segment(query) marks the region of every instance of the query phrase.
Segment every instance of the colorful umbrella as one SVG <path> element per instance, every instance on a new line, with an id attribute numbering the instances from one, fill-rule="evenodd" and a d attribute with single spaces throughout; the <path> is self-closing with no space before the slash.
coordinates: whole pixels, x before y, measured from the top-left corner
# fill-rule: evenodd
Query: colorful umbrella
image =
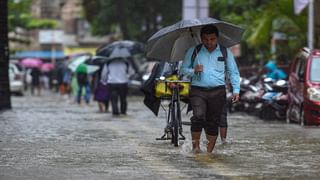
<path id="1" fill-rule="evenodd" d="M 77 68 L 79 65 L 84 63 L 91 58 L 89 57 L 91 56 L 85 55 L 81 55 L 83 56 L 77 56 L 73 58 L 69 61 L 69 63 L 67 67 L 72 71 L 75 72 Z"/>
<path id="2" fill-rule="evenodd" d="M 49 72 L 54 69 L 54 65 L 51 63 L 46 63 L 42 64 L 40 68 L 42 72 Z"/>
<path id="3" fill-rule="evenodd" d="M 27 59 L 23 59 L 20 63 L 21 65 L 27 68 L 40 68 L 43 63 L 42 60 L 34 58 L 25 58 Z"/>
<path id="4" fill-rule="evenodd" d="M 99 66 L 93 65 L 88 65 L 83 63 L 86 63 L 90 58 L 90 56 L 86 55 L 82 55 L 84 56 L 79 56 L 71 59 L 67 67 L 73 72 L 79 72 L 78 67 L 80 70 L 81 71 L 89 74 L 93 73 L 99 69 Z"/>

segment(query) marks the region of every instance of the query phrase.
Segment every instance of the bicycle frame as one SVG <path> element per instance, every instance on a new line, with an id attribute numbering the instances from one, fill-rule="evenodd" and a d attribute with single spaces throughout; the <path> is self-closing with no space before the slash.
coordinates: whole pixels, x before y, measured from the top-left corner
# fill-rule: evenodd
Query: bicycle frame
<path id="1" fill-rule="evenodd" d="M 170 98 L 166 97 L 161 99 L 169 99 L 170 101 L 169 108 L 169 112 L 167 118 L 167 126 L 166 126 L 164 135 L 160 138 L 157 138 L 157 140 L 171 140 L 172 144 L 174 144 L 175 147 L 179 146 L 179 140 L 185 140 L 185 136 L 181 133 L 183 132 L 181 116 L 180 101 L 180 96 L 179 91 L 180 93 L 180 88 L 179 83 L 184 82 L 184 83 L 188 81 L 172 81 L 168 80 L 170 81 L 165 81 L 166 86 L 170 86 L 169 87 L 172 91 Z"/>

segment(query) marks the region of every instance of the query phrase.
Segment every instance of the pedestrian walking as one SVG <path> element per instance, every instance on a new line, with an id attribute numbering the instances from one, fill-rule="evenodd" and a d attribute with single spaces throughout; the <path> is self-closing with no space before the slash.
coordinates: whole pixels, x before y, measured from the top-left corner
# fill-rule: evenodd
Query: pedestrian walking
<path id="1" fill-rule="evenodd" d="M 112 107 L 112 112 L 113 116 L 126 115 L 127 111 L 127 98 L 128 88 L 129 76 L 134 72 L 126 58 L 118 58 L 116 59 L 111 61 L 104 65 L 104 68 L 103 73 L 106 74 L 107 78 L 107 82 L 108 90 L 110 90 L 111 101 Z M 120 98 L 120 110 L 119 112 L 118 101 Z"/>
<path id="2" fill-rule="evenodd" d="M 218 28 L 213 25 L 206 25 L 201 28 L 200 35 L 202 44 L 188 49 L 181 67 L 181 73 L 191 78 L 192 79 L 191 88 L 189 95 L 190 101 L 193 111 L 193 115 L 190 120 L 191 120 L 192 151 L 195 153 L 201 152 L 200 145 L 200 141 L 202 129 L 204 129 L 208 143 L 207 144 L 207 152 L 211 153 L 214 149 L 219 131 L 219 126 L 224 107 L 226 103 L 225 71 L 229 78 L 233 89 L 232 101 L 235 102 L 239 101 L 240 79 L 238 68 L 231 51 L 218 43 L 219 33 Z"/>
<path id="3" fill-rule="evenodd" d="M 41 85 L 40 80 L 41 72 L 39 68 L 35 67 L 34 69 L 33 67 L 30 74 L 32 78 L 31 79 L 31 94 L 34 95 L 34 89 L 37 89 L 37 93 L 39 97 L 41 93 Z"/>
<path id="4" fill-rule="evenodd" d="M 109 101 L 110 97 L 109 89 L 107 85 L 107 79 L 108 81 L 107 72 L 103 71 L 103 67 L 104 66 L 100 67 L 99 71 L 96 72 L 94 78 L 94 90 L 95 88 L 94 95 L 94 100 L 97 101 L 99 109 L 99 112 L 109 112 Z"/>
<path id="5" fill-rule="evenodd" d="M 85 99 L 86 104 L 89 104 L 90 102 L 90 87 L 89 80 L 87 72 L 87 68 L 86 65 L 82 64 L 81 64 L 77 67 L 76 72 L 76 76 L 78 85 L 77 98 L 77 103 L 80 104 L 81 104 L 82 94 L 82 90 L 85 89 L 84 99 Z"/>

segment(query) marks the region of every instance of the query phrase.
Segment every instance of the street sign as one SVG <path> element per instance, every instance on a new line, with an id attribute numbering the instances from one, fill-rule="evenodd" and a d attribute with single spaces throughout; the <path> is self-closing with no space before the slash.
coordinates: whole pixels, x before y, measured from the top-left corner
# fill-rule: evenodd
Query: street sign
<path id="1" fill-rule="evenodd" d="M 40 30 L 39 33 L 39 43 L 42 44 L 63 44 L 64 34 L 65 33 L 61 30 Z"/>

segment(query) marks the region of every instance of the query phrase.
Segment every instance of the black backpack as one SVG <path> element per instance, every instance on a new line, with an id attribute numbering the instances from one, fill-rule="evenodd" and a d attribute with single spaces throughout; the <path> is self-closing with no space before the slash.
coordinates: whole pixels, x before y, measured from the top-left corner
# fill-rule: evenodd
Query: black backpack
<path id="1" fill-rule="evenodd" d="M 85 85 L 88 81 L 88 75 L 85 73 L 77 73 L 77 80 L 79 85 Z"/>

